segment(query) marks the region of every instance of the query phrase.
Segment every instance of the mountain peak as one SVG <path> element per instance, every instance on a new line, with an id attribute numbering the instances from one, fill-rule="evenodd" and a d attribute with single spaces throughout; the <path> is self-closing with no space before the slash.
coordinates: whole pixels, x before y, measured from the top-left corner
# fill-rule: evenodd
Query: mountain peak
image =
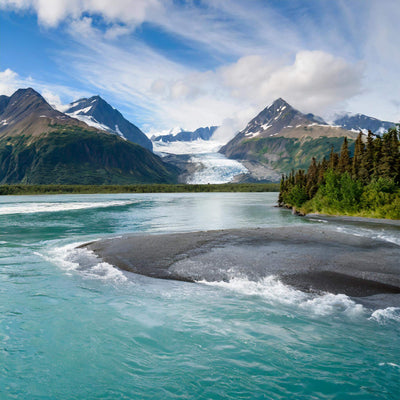
<path id="1" fill-rule="evenodd" d="M 21 88 L 16 91 L 13 95 L 13 96 L 16 95 L 26 94 L 27 95 L 33 95 L 42 97 L 39 93 L 32 88 L 30 87 L 26 88 Z"/>
<path id="2" fill-rule="evenodd" d="M 282 98 L 277 98 L 273 103 L 258 114 L 254 119 L 250 121 L 246 128 L 241 133 L 242 137 L 247 138 L 276 136 L 285 130 L 290 130 L 297 129 L 302 126 L 321 125 L 326 125 L 326 122 L 321 118 L 312 114 L 304 114 L 294 108 Z"/>
<path id="3" fill-rule="evenodd" d="M 272 104 L 272 106 L 281 105 L 289 105 L 283 98 L 279 97 L 279 98 L 275 100 Z"/>
<path id="4" fill-rule="evenodd" d="M 152 151 L 152 143 L 140 129 L 124 118 L 122 114 L 108 103 L 99 95 L 96 95 L 89 98 L 82 98 L 70 104 L 65 113 L 72 117 L 80 120 L 91 126 L 119 136 L 134 143 L 138 144 Z"/>

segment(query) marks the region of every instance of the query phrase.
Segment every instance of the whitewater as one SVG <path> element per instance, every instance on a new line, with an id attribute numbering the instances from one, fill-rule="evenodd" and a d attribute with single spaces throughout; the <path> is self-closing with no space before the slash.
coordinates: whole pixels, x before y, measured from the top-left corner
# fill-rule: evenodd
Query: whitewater
<path id="1" fill-rule="evenodd" d="M 400 245 L 400 230 L 392 226 L 347 224 L 303 219 L 276 207 L 277 193 L 195 193 L 189 194 L 122 194 L 98 195 L 0 196 L 0 399 L 329 399 L 397 399 L 400 391 L 400 308 L 394 304 L 379 308 L 370 306 L 368 299 L 328 293 L 307 293 L 284 284 L 274 275 L 257 280 L 233 272 L 230 279 L 192 283 L 151 278 L 120 270 L 78 245 L 110 237 L 115 238 L 129 233 L 146 234 L 173 233 L 236 228 L 322 226 L 335 231 L 381 240 Z"/>

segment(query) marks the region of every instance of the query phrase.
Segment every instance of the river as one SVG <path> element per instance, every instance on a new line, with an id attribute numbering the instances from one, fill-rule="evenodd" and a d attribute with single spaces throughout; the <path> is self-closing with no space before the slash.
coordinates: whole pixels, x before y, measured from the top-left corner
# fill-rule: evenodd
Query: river
<path id="1" fill-rule="evenodd" d="M 258 281 L 249 280 L 246 276 L 237 276 L 228 281 L 193 283 L 155 279 L 121 271 L 76 246 L 89 241 L 136 232 L 149 234 L 250 227 L 292 227 L 324 223 L 300 218 L 275 206 L 277 193 L 202 193 L 198 194 L 149 194 L 0 196 L 0 399 L 334 399 L 398 399 L 400 392 L 400 309 L 393 306 L 377 310 L 343 294 L 309 294 L 293 289 L 271 276 Z M 332 229 L 388 241 L 400 245 L 400 232 L 389 227 L 333 225 Z"/>

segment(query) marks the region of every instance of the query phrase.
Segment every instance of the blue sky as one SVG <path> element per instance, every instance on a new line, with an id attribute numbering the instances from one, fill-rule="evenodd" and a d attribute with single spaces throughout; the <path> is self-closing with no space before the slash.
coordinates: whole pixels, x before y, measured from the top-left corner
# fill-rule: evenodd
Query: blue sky
<path id="1" fill-rule="evenodd" d="M 177 126 L 192 129 L 201 126 L 222 124 L 228 136 L 234 131 L 243 127 L 249 119 L 278 97 L 282 97 L 301 111 L 317 113 L 325 117 L 340 111 L 359 112 L 395 122 L 400 121 L 400 52 L 396 43 L 400 33 L 400 2 L 367 0 L 196 0 L 190 1 L 152 0 L 0 0 L 0 94 L 10 94 L 19 87 L 31 86 L 43 94 L 50 103 L 60 106 L 83 96 L 100 95 L 146 132 L 152 132 Z"/>

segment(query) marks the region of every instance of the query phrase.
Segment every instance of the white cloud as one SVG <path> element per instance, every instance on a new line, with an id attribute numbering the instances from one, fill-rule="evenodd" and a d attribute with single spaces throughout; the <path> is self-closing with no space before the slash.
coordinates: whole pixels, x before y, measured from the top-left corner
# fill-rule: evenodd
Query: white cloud
<path id="1" fill-rule="evenodd" d="M 164 8 L 160 0 L 64 0 L 1 0 L 0 7 L 20 10 L 31 9 L 37 13 L 40 24 L 47 27 L 54 27 L 58 25 L 65 19 L 79 19 L 86 13 L 102 16 L 108 23 L 121 22 L 132 25 L 139 25 L 148 18 L 151 14 L 159 12 Z"/>
<path id="2" fill-rule="evenodd" d="M 0 95 L 6 95 L 8 96 L 15 92 L 18 88 L 20 83 L 20 80 L 17 73 L 8 68 L 9 69 L 3 70 L 5 71 L 0 71 Z"/>
<path id="3" fill-rule="evenodd" d="M 43 89 L 41 92 L 41 94 L 50 105 L 57 109 L 63 109 L 63 105 L 64 106 L 61 101 L 60 97 L 58 94 L 54 93 L 48 89 Z"/>
<path id="4" fill-rule="evenodd" d="M 203 124 L 221 124 L 225 122 L 226 127 L 220 132 L 231 132 L 240 128 L 245 122 L 278 97 L 282 97 L 294 106 L 306 112 L 323 113 L 330 108 L 339 105 L 361 92 L 362 65 L 349 63 L 342 59 L 321 51 L 303 51 L 298 53 L 292 63 L 285 60 L 269 62 L 265 56 L 245 56 L 234 63 L 216 70 L 199 73 L 190 72 L 178 81 L 154 80 L 151 86 L 157 108 L 161 107 L 167 116 L 174 120 L 171 126 L 177 124 L 187 127 L 181 122 L 189 118 L 193 121 L 203 120 Z"/>
<path id="5" fill-rule="evenodd" d="M 76 45 L 57 54 L 60 69 L 67 75 L 79 79 L 88 91 L 99 92 L 110 102 L 127 110 L 129 118 L 157 129 L 163 129 L 179 125 L 191 130 L 201 125 L 224 124 L 226 130 L 221 129 L 221 135 L 236 129 L 277 97 L 282 97 L 304 112 L 324 113 L 328 109 L 346 108 L 346 103 L 351 106 L 351 111 L 363 112 L 389 119 L 388 113 L 399 115 L 393 101 L 400 89 L 398 70 L 400 56 L 393 38 L 399 36 L 400 7 L 397 2 L 363 1 L 346 2 L 342 1 L 314 2 L 312 9 L 307 4 L 301 5 L 296 2 L 278 2 L 279 6 L 265 1 L 203 0 L 199 8 L 194 1 L 182 2 L 167 0 L 0 0 L 0 8 L 29 9 L 37 13 L 40 25 L 54 27 L 65 21 L 68 30 Z M 212 60 L 207 72 L 201 63 L 196 66 L 149 47 L 130 34 L 144 22 L 149 22 L 187 46 Z M 122 35 L 126 36 L 123 45 L 116 40 Z M 102 18 L 101 30 L 97 25 L 98 17 Z"/>
<path id="6" fill-rule="evenodd" d="M 221 68 L 220 73 L 224 83 L 231 91 L 232 96 L 245 99 L 255 105 L 262 106 L 279 97 L 283 98 L 304 110 L 315 112 L 323 112 L 328 108 L 336 105 L 360 93 L 362 83 L 362 64 L 350 64 L 343 59 L 321 51 L 301 51 L 296 54 L 294 62 L 287 64 L 279 64 L 275 62 L 270 63 L 266 57 L 254 56 L 241 58 L 235 63 L 227 67 Z"/>
<path id="7" fill-rule="evenodd" d="M 31 87 L 40 93 L 50 104 L 58 109 L 63 108 L 63 102 L 60 98 L 64 99 L 64 103 L 72 101 L 74 99 L 88 95 L 88 93 L 66 87 L 61 85 L 49 84 L 36 80 L 31 77 L 21 77 L 14 71 L 10 69 L 0 71 L 0 95 L 4 95 L 11 96 L 17 89 Z"/>

